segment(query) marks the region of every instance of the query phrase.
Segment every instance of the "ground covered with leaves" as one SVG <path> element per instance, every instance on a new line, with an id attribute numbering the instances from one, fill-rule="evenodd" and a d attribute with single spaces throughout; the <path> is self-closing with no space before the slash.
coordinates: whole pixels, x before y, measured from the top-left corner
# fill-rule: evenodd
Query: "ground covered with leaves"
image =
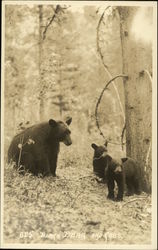
<path id="1" fill-rule="evenodd" d="M 4 173 L 4 243 L 59 243 L 63 244 L 67 243 L 94 244 L 151 244 L 151 197 L 144 193 L 139 196 L 125 197 L 123 202 L 115 202 L 111 201 L 106 198 L 108 190 L 106 184 L 98 183 L 95 178 L 92 171 L 92 161 L 93 153 L 91 148 L 80 151 L 74 145 L 68 148 L 63 146 L 59 158 L 57 172 L 58 178 L 48 177 L 43 178 L 32 176 L 31 174 L 21 175 L 11 166 L 6 165 Z"/>

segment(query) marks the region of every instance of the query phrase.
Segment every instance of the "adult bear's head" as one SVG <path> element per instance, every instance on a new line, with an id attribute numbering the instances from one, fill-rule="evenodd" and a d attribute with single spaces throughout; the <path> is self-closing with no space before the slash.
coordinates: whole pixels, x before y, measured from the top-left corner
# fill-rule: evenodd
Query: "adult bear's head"
<path id="1" fill-rule="evenodd" d="M 65 122 L 61 121 L 56 121 L 52 119 L 49 120 L 49 124 L 51 128 L 51 131 L 53 136 L 57 141 L 62 142 L 66 145 L 68 146 L 72 144 L 72 141 L 70 136 L 71 132 L 69 128 L 68 127 L 71 123 L 72 122 L 72 118 L 70 117 L 68 117 Z"/>

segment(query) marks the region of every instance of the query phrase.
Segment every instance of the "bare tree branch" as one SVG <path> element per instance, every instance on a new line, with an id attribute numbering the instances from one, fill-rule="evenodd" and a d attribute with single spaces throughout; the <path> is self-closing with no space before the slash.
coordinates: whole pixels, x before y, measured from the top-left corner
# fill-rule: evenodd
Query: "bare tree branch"
<path id="1" fill-rule="evenodd" d="M 150 153 L 151 147 L 151 140 L 149 146 L 149 147 L 147 151 L 147 155 L 146 156 L 144 169 L 145 171 L 145 173 L 148 165 Z"/>
<path id="2" fill-rule="evenodd" d="M 46 33 L 49 27 L 52 23 L 54 20 L 56 16 L 59 12 L 59 11 L 63 10 L 62 9 L 60 5 L 57 5 L 53 15 L 50 20 L 48 24 L 46 25 L 44 30 L 43 33 L 43 39 L 44 41 L 46 37 Z"/>
<path id="3" fill-rule="evenodd" d="M 101 136 L 102 134 L 102 137 L 106 140 L 105 136 L 104 135 L 100 128 L 98 117 L 98 108 L 100 103 L 105 90 L 107 89 L 111 82 L 112 82 L 116 79 L 120 77 L 124 77 L 127 78 L 127 76 L 125 75 L 118 75 L 116 76 L 109 81 L 105 86 L 102 91 L 98 99 L 96 106 L 95 111 L 96 125 L 100 133 Z M 115 144 L 117 143 L 112 143 L 114 144 Z M 113 142 L 109 142 L 111 143 Z M 120 145 L 119 143 L 118 145 Z"/>
<path id="4" fill-rule="evenodd" d="M 112 76 L 106 64 L 105 64 L 103 55 L 101 51 L 101 49 L 99 43 L 99 36 L 100 26 L 103 20 L 104 16 L 104 15 L 106 11 L 110 6 L 109 6 L 107 7 L 106 7 L 101 16 L 98 23 L 97 28 L 97 50 L 99 54 L 103 65 L 107 74 L 110 79 L 112 78 Z M 124 121 L 125 124 L 125 116 L 124 111 L 120 98 L 117 88 L 115 85 L 114 81 L 112 84 L 113 84 L 113 87 L 116 93 L 119 103 L 122 114 Z"/>
<path id="5" fill-rule="evenodd" d="M 99 45 L 99 34 L 100 26 L 104 17 L 105 11 L 111 6 L 107 6 L 109 7 L 106 7 L 101 16 L 98 23 L 97 28 L 97 50 L 99 54 L 105 69 L 109 69 L 108 68 L 104 61 L 100 46 Z"/>
<path id="6" fill-rule="evenodd" d="M 125 143 L 123 141 L 124 135 L 126 128 L 126 124 L 125 122 L 121 135 L 121 141 L 122 149 L 123 151 L 123 146 Z"/>

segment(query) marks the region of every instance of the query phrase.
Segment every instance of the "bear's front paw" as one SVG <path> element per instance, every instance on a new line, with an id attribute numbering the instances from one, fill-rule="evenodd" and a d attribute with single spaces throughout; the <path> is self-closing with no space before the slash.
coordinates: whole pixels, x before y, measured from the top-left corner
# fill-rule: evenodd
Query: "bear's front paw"
<path id="1" fill-rule="evenodd" d="M 118 197 L 114 200 L 117 202 L 123 201 L 123 197 Z"/>
<path id="2" fill-rule="evenodd" d="M 135 193 L 136 195 L 140 195 L 141 193 L 141 191 L 140 190 L 136 190 Z"/>
<path id="3" fill-rule="evenodd" d="M 51 176 L 51 172 L 48 171 L 43 173 L 43 177 L 47 177 Z"/>
<path id="4" fill-rule="evenodd" d="M 99 183 L 104 183 L 104 182 L 103 178 L 97 177 L 96 176 L 96 181 Z"/>
<path id="5" fill-rule="evenodd" d="M 130 196 L 134 195 L 134 192 L 132 191 L 128 191 L 126 194 L 126 196 Z"/>
<path id="6" fill-rule="evenodd" d="M 114 200 L 114 194 L 108 194 L 107 199 Z"/>
<path id="7" fill-rule="evenodd" d="M 61 177 L 59 175 L 55 175 L 55 178 L 58 179 Z"/>
<path id="8" fill-rule="evenodd" d="M 55 174 L 52 174 L 52 175 L 55 179 L 59 179 L 61 177 Z"/>

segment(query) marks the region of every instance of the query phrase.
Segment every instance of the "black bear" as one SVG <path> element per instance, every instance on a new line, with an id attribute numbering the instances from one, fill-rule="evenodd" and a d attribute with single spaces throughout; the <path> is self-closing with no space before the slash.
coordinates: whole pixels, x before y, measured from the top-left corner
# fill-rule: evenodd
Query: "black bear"
<path id="1" fill-rule="evenodd" d="M 105 144 L 101 146 L 97 146 L 96 144 L 92 143 L 92 145 L 91 145 L 94 150 L 93 165 L 93 171 L 97 177 L 98 177 L 102 180 L 100 182 L 106 182 L 106 178 L 107 180 L 105 173 L 105 166 L 106 162 L 105 161 L 104 156 L 107 155 L 107 143 L 105 143 Z M 98 183 L 100 181 L 97 179 Z"/>
<path id="2" fill-rule="evenodd" d="M 94 173 L 95 172 L 99 173 L 103 179 L 103 175 L 106 175 L 107 179 L 108 191 L 108 196 L 107 198 L 114 200 L 119 201 L 123 200 L 124 188 L 124 186 L 126 183 L 128 191 L 127 195 L 139 194 L 141 193 L 140 186 L 140 169 L 136 161 L 129 157 L 123 158 L 119 160 L 113 159 L 107 152 L 107 148 L 103 151 L 104 146 L 98 146 L 94 143 L 91 145 L 94 150 L 93 165 L 93 169 L 95 169 Z M 118 192 L 116 200 L 114 196 L 115 181 L 116 181 L 118 188 Z M 102 150 L 102 155 L 99 156 L 99 152 L 101 152 Z"/>
<path id="3" fill-rule="evenodd" d="M 68 146 L 72 144 L 71 138 L 70 136 L 71 132 L 67 125 L 70 125 L 72 118 L 67 118 L 65 123 L 61 121 L 56 121 L 51 119 L 47 122 L 40 123 L 32 126 L 26 129 L 14 137 L 12 141 L 8 150 L 8 162 L 14 161 L 17 167 L 23 167 L 21 168 L 31 172 L 35 175 L 42 174 L 43 176 L 47 175 L 51 175 L 56 176 L 57 159 L 59 151 L 59 145 L 61 141 Z"/>

